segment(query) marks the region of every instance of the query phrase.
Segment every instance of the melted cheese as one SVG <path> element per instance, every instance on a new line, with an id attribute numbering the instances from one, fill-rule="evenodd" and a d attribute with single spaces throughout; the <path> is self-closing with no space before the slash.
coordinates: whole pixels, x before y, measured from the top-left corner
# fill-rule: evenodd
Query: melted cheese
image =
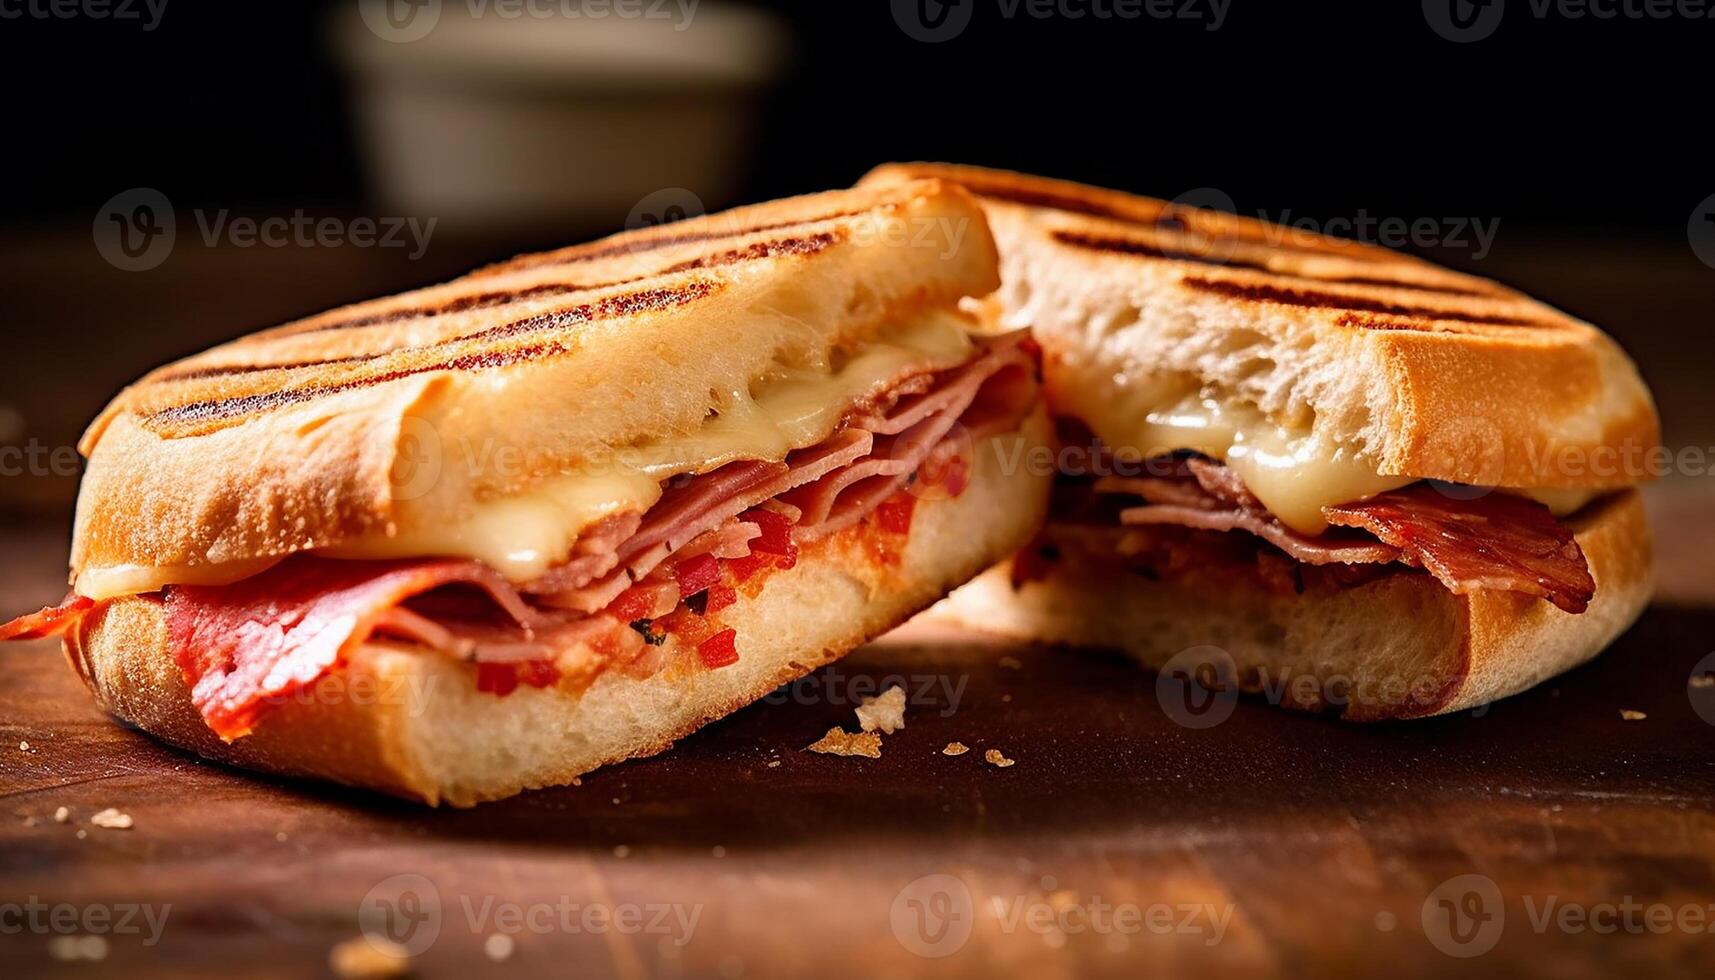
<path id="1" fill-rule="evenodd" d="M 147 566 L 132 564 L 86 569 L 79 574 L 75 587 L 78 594 L 98 601 L 129 595 L 156 591 L 166 584 L 197 585 L 225 585 L 261 573 L 280 561 L 279 557 L 190 566 Z"/>
<path id="2" fill-rule="evenodd" d="M 1312 536 L 1327 529 L 1323 507 L 1356 501 L 1419 481 L 1419 477 L 1379 474 L 1374 460 L 1315 431 L 1312 425 L 1273 420 L 1251 405 L 1215 396 L 1188 376 L 1170 375 L 1141 380 L 1117 374 L 1107 378 L 1081 377 L 1073 367 L 1069 380 L 1060 385 L 1059 408 L 1082 419 L 1107 444 L 1149 457 L 1186 449 L 1223 461 L 1240 476 L 1251 493 L 1286 526 Z M 1539 500 L 1561 517 L 1584 506 L 1599 492 L 1579 489 L 1501 489 L 1506 492 Z"/>
<path id="3" fill-rule="evenodd" d="M 889 327 L 842 362 L 803 366 L 776 365 L 751 383 L 723 392 L 720 409 L 696 431 L 614 451 L 611 458 L 581 469 L 551 476 L 524 493 L 474 504 L 461 522 L 408 529 L 394 527 L 317 552 L 336 558 L 371 559 L 441 556 L 476 558 L 492 566 L 513 582 L 530 581 L 566 559 L 580 531 L 614 513 L 645 510 L 661 496 L 660 482 L 681 474 L 707 472 L 738 459 L 782 460 L 792 450 L 824 440 L 854 403 L 914 368 L 955 364 L 974 353 L 967 321 L 951 311 L 933 310 Z M 150 567 L 132 565 L 84 570 L 78 577 L 77 592 L 97 599 L 158 590 L 166 584 L 231 582 L 260 570 L 270 562 L 196 566 Z"/>

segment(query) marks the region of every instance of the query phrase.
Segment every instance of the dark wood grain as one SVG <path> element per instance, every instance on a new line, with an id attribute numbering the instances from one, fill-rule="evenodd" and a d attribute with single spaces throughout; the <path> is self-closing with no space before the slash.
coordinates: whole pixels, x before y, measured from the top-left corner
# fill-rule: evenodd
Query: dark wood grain
<path id="1" fill-rule="evenodd" d="M 1153 678 L 1112 658 L 1036 648 L 1001 649 L 978 637 L 912 627 L 848 659 L 780 703 L 756 705 L 684 741 L 673 753 L 599 772 L 579 785 L 469 810 L 431 810 L 355 792 L 251 776 L 201 762 L 112 723 L 92 707 L 50 643 L 0 657 L 0 900 L 169 909 L 158 943 L 114 934 L 102 969 L 150 975 L 317 974 L 335 943 L 358 935 L 366 894 L 428 879 L 439 899 L 438 935 L 412 964 L 426 978 L 556 971 L 585 977 L 996 974 L 1135 976 L 1161 970 L 1202 974 L 1445 975 L 1475 967 L 1485 974 L 1708 975 L 1715 958 L 1715 689 L 1688 689 L 1692 668 L 1715 647 L 1715 606 L 1661 604 L 1593 665 L 1481 711 L 1425 722 L 1359 728 L 1242 701 L 1229 720 L 1205 731 L 1179 727 L 1158 705 Z M 1464 874 L 1492 880 L 1505 919 L 1496 945 L 1473 961 L 1449 956 L 1430 940 L 1422 912 L 1439 885 Z M 830 726 L 850 722 L 852 695 L 903 678 L 913 696 L 906 729 L 886 738 L 881 760 L 834 758 L 801 751 Z M 1664 931 L 1608 934 L 1534 918 L 1629 901 L 1683 917 Z M 661 930 L 593 932 L 562 927 L 559 904 L 670 913 Z M 49 934 L 0 934 L 0 958 L 36 975 L 88 973 L 49 956 Z M 521 927 L 511 960 L 493 964 L 482 951 L 496 908 L 513 905 L 556 917 Z M 1072 911 L 1063 929 L 1027 917 L 1099 903 L 1163 917 L 1098 931 Z M 965 917 L 972 931 L 924 947 L 910 899 Z M 89 816 L 111 805 L 135 818 L 130 831 L 91 827 Z M 982 761 L 989 747 L 1017 761 L 1003 770 Z M 940 754 L 955 739 L 974 749 L 959 758 Z M 46 543 L 11 551 L 48 561 Z"/>

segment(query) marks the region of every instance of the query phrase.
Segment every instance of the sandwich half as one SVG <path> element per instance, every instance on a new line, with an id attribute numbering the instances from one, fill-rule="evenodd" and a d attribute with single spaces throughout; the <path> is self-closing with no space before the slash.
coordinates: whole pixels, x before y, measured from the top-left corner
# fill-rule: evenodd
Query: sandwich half
<path id="1" fill-rule="evenodd" d="M 1022 637 L 1128 651 L 1152 667 L 1193 668 L 1286 705 L 1366 720 L 1444 714 L 1515 693 L 1593 657 L 1640 615 L 1652 588 L 1649 536 L 1636 487 L 1658 464 L 1658 423 L 1650 394 L 1626 354 L 1603 332 L 1503 286 L 1379 248 L 1073 183 L 968 167 L 913 163 L 878 168 L 860 186 L 885 187 L 930 176 L 959 182 L 981 197 L 1002 253 L 1002 288 L 991 298 L 1002 324 L 1030 325 L 1043 349 L 1045 388 L 1062 442 L 1051 467 L 1060 471 L 1048 526 L 1030 548 L 957 593 L 941 611 L 964 622 Z"/>
<path id="2" fill-rule="evenodd" d="M 982 334 L 957 302 L 997 286 L 996 251 L 978 204 L 957 186 L 928 181 L 783 200 L 518 258 L 427 289 L 343 308 L 247 337 L 153 372 L 121 394 L 88 428 L 66 603 L 11 622 L 0 639 L 60 635 L 72 664 L 105 709 L 163 739 L 213 758 L 459 806 L 568 781 L 599 766 L 651 752 L 864 643 L 1027 543 L 1043 517 L 1051 480 L 1006 465 L 1052 436 L 1039 398 L 1036 347 L 1019 335 Z"/>

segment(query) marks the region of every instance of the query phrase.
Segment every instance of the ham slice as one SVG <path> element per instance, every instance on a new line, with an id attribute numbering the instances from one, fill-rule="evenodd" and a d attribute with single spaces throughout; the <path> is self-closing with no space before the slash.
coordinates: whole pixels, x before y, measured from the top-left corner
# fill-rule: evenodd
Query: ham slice
<path id="1" fill-rule="evenodd" d="M 1424 483 L 1376 495 L 1363 502 L 1324 508 L 1325 517 L 1333 524 L 1361 528 L 1401 551 L 1410 563 L 1422 566 L 1455 593 L 1489 590 L 1512 591 L 1544 598 L 1568 613 L 1582 613 L 1593 596 L 1595 585 L 1586 560 L 1571 531 L 1541 503 L 1509 494 L 1493 493 L 1471 500 L 1455 500 Z"/>
<path id="2" fill-rule="evenodd" d="M 1328 536 L 1309 537 L 1293 531 L 1272 518 L 1236 508 L 1218 509 L 1168 504 L 1131 508 L 1121 512 L 1121 522 L 1128 525 L 1171 524 L 1204 530 L 1221 531 L 1243 530 L 1262 538 L 1301 563 L 1317 565 L 1340 563 L 1344 564 L 1389 563 L 1400 558 L 1400 550 L 1378 542 L 1328 540 Z"/>
<path id="3" fill-rule="evenodd" d="M 1570 613 L 1584 612 L 1595 588 L 1584 557 L 1571 532 L 1540 503 L 1498 492 L 1470 500 L 1454 500 L 1423 482 L 1354 503 L 1323 509 L 1333 529 L 1318 536 L 1302 535 L 1281 524 L 1252 496 L 1237 473 L 1212 459 L 1187 459 L 1182 477 L 1104 478 L 1093 483 L 1096 493 L 1139 495 L 1148 503 L 1120 511 L 1122 525 L 1175 525 L 1209 531 L 1242 531 L 1257 536 L 1299 562 L 1313 565 L 1402 563 L 1426 569 L 1452 592 L 1463 594 L 1480 590 L 1512 591 L 1543 598 Z"/>

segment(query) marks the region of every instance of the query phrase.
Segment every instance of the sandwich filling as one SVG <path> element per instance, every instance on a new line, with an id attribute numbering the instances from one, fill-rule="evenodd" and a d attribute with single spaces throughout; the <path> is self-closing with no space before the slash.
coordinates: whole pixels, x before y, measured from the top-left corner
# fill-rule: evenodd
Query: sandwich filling
<path id="1" fill-rule="evenodd" d="M 738 661 L 742 643 L 720 614 L 742 596 L 757 595 L 771 574 L 794 567 L 801 552 L 841 540 L 859 543 L 882 566 L 899 561 L 919 499 L 958 496 L 967 484 L 976 446 L 1017 428 L 1036 400 L 1036 350 L 1020 333 L 980 342 L 963 365 L 891 378 L 883 388 L 845 397 L 831 435 L 810 446 L 746 459 L 742 453 L 710 470 L 659 479 L 645 500 L 614 508 L 580 530 L 552 561 L 521 580 L 512 568 L 456 553 L 349 557 L 301 552 L 239 580 L 222 584 L 167 583 L 157 591 L 165 608 L 169 647 L 209 728 L 228 741 L 248 733 L 267 710 L 336 670 L 360 645 L 375 641 L 472 662 L 478 688 L 502 696 L 523 685 L 581 690 L 607 669 L 645 678 L 680 663 L 687 669 L 717 669 Z M 73 594 L 62 605 L 0 626 L 0 641 L 65 634 L 108 600 Z"/>
<path id="2" fill-rule="evenodd" d="M 1251 490 L 1239 469 L 1196 452 L 1184 451 L 1150 458 L 1137 469 L 1144 475 L 1088 477 L 1062 474 L 1055 498 L 1056 528 L 1013 563 L 1015 585 L 1045 575 L 1065 544 L 1132 560 L 1147 574 L 1183 569 L 1222 549 L 1222 539 L 1236 535 L 1256 543 L 1254 557 L 1265 581 L 1302 593 L 1308 578 L 1339 586 L 1355 584 L 1397 568 L 1422 569 L 1458 595 L 1485 590 L 1510 591 L 1544 599 L 1570 614 L 1585 611 L 1596 586 L 1573 532 L 1544 503 L 1516 494 L 1417 481 L 1319 507 L 1320 529 L 1311 534 L 1284 520 Z"/>

